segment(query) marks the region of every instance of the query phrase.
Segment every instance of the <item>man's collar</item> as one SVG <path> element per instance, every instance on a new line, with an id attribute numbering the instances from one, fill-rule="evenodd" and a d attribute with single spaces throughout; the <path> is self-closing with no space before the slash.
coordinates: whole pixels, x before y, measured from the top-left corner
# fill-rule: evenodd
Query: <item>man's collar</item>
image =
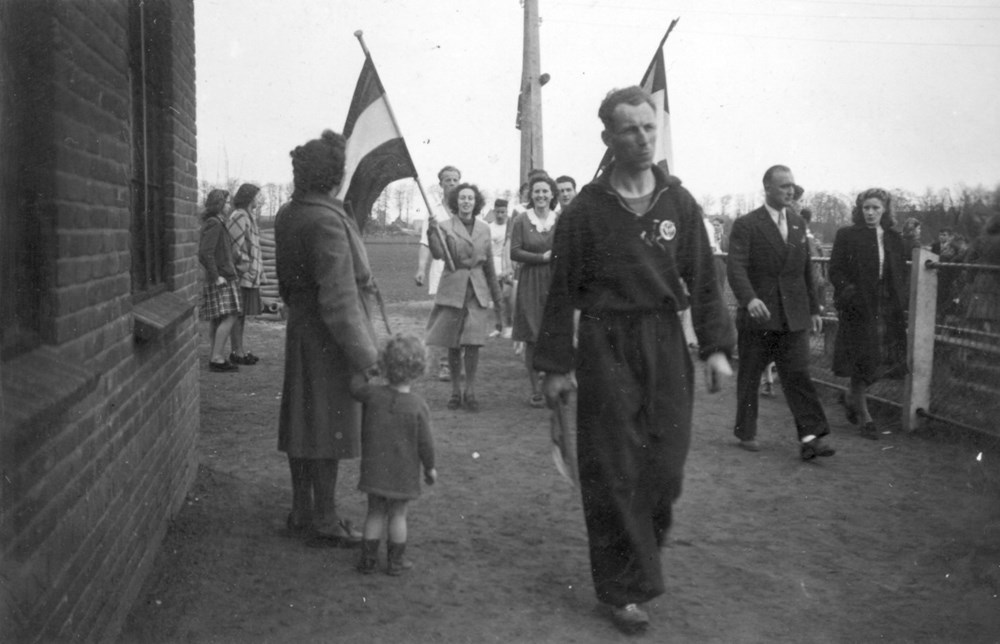
<path id="1" fill-rule="evenodd" d="M 679 185 L 679 181 L 668 175 L 659 165 L 653 164 L 650 168 L 654 177 L 654 194 L 675 185 Z M 610 180 L 613 171 L 616 165 L 613 160 L 605 169 L 603 173 L 597 178 L 596 183 L 600 184 L 612 192 L 617 192 L 612 186 Z"/>
<path id="2" fill-rule="evenodd" d="M 781 212 L 785 212 L 787 216 L 787 209 L 784 208 L 780 211 L 774 208 L 768 203 L 765 201 L 764 205 L 767 211 L 772 218 L 773 219 L 777 220 Z"/>

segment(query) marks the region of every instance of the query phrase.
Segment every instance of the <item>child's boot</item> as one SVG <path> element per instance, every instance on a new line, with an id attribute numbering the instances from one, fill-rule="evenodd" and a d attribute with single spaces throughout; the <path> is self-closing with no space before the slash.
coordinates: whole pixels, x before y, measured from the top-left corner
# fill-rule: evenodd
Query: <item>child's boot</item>
<path id="1" fill-rule="evenodd" d="M 388 554 L 387 559 L 387 574 L 394 576 L 399 576 L 413 567 L 413 563 L 404 558 L 406 543 L 395 543 L 388 540 L 387 545 Z"/>
<path id="2" fill-rule="evenodd" d="M 356 567 L 357 571 L 363 574 L 370 574 L 374 573 L 377 567 L 378 553 L 380 543 L 380 539 L 364 539 L 361 545 L 361 549 L 359 559 Z"/>

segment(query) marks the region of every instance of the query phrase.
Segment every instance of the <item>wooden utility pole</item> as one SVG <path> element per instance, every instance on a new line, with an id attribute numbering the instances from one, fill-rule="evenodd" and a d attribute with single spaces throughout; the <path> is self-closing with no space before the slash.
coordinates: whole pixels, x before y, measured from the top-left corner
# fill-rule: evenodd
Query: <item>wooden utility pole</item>
<path id="1" fill-rule="evenodd" d="M 541 86 L 543 82 L 540 72 L 540 53 L 538 0 L 523 0 L 524 12 L 523 59 L 521 90 L 519 101 L 519 125 L 521 133 L 520 178 L 522 183 L 527 181 L 529 171 L 535 168 L 544 168 L 541 101 Z"/>

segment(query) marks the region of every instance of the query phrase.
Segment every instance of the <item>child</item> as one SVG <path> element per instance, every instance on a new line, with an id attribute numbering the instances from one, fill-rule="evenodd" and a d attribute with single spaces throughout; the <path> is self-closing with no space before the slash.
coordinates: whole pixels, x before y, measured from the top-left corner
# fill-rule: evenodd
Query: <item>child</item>
<path id="1" fill-rule="evenodd" d="M 424 373 L 426 366 L 426 349 L 419 338 L 397 334 L 388 340 L 380 355 L 379 368 L 388 385 L 369 385 L 364 375 L 356 375 L 351 381 L 351 392 L 364 406 L 361 467 L 359 490 L 368 494 L 368 509 L 364 527 L 362 548 L 357 570 L 364 574 L 372 574 L 377 567 L 379 544 L 384 531 L 387 535 L 387 573 L 396 577 L 413 565 L 403 559 L 407 537 L 407 502 L 420 494 L 420 469 L 422 464 L 425 482 L 430 485 L 435 483 L 437 475 L 434 465 L 434 452 L 428 405 L 421 397 L 410 392 L 412 382 Z"/>

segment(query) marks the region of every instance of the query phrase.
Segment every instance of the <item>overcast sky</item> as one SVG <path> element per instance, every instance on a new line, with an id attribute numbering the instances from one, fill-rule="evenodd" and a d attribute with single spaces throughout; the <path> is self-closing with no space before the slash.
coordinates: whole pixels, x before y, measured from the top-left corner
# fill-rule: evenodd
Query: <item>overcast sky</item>
<path id="1" fill-rule="evenodd" d="M 843 1 L 719 0 L 539 0 L 541 69 L 552 77 L 543 90 L 544 166 L 552 175 L 571 174 L 582 184 L 591 178 L 603 152 L 596 109 L 608 89 L 638 83 L 672 17 L 681 18 L 665 47 L 676 173 L 696 197 L 759 191 L 762 172 L 775 162 L 791 165 L 797 181 L 808 189 L 853 192 L 874 185 L 915 191 L 1000 182 L 1000 0 Z M 514 128 L 522 62 L 523 10 L 517 0 L 196 0 L 199 176 L 218 183 L 229 177 L 266 183 L 291 181 L 289 150 L 329 128 L 341 132 L 364 56 L 353 31 L 363 32 L 425 187 L 432 185 L 442 164 L 458 165 L 466 178 L 491 191 L 518 187 L 520 132 Z"/>

